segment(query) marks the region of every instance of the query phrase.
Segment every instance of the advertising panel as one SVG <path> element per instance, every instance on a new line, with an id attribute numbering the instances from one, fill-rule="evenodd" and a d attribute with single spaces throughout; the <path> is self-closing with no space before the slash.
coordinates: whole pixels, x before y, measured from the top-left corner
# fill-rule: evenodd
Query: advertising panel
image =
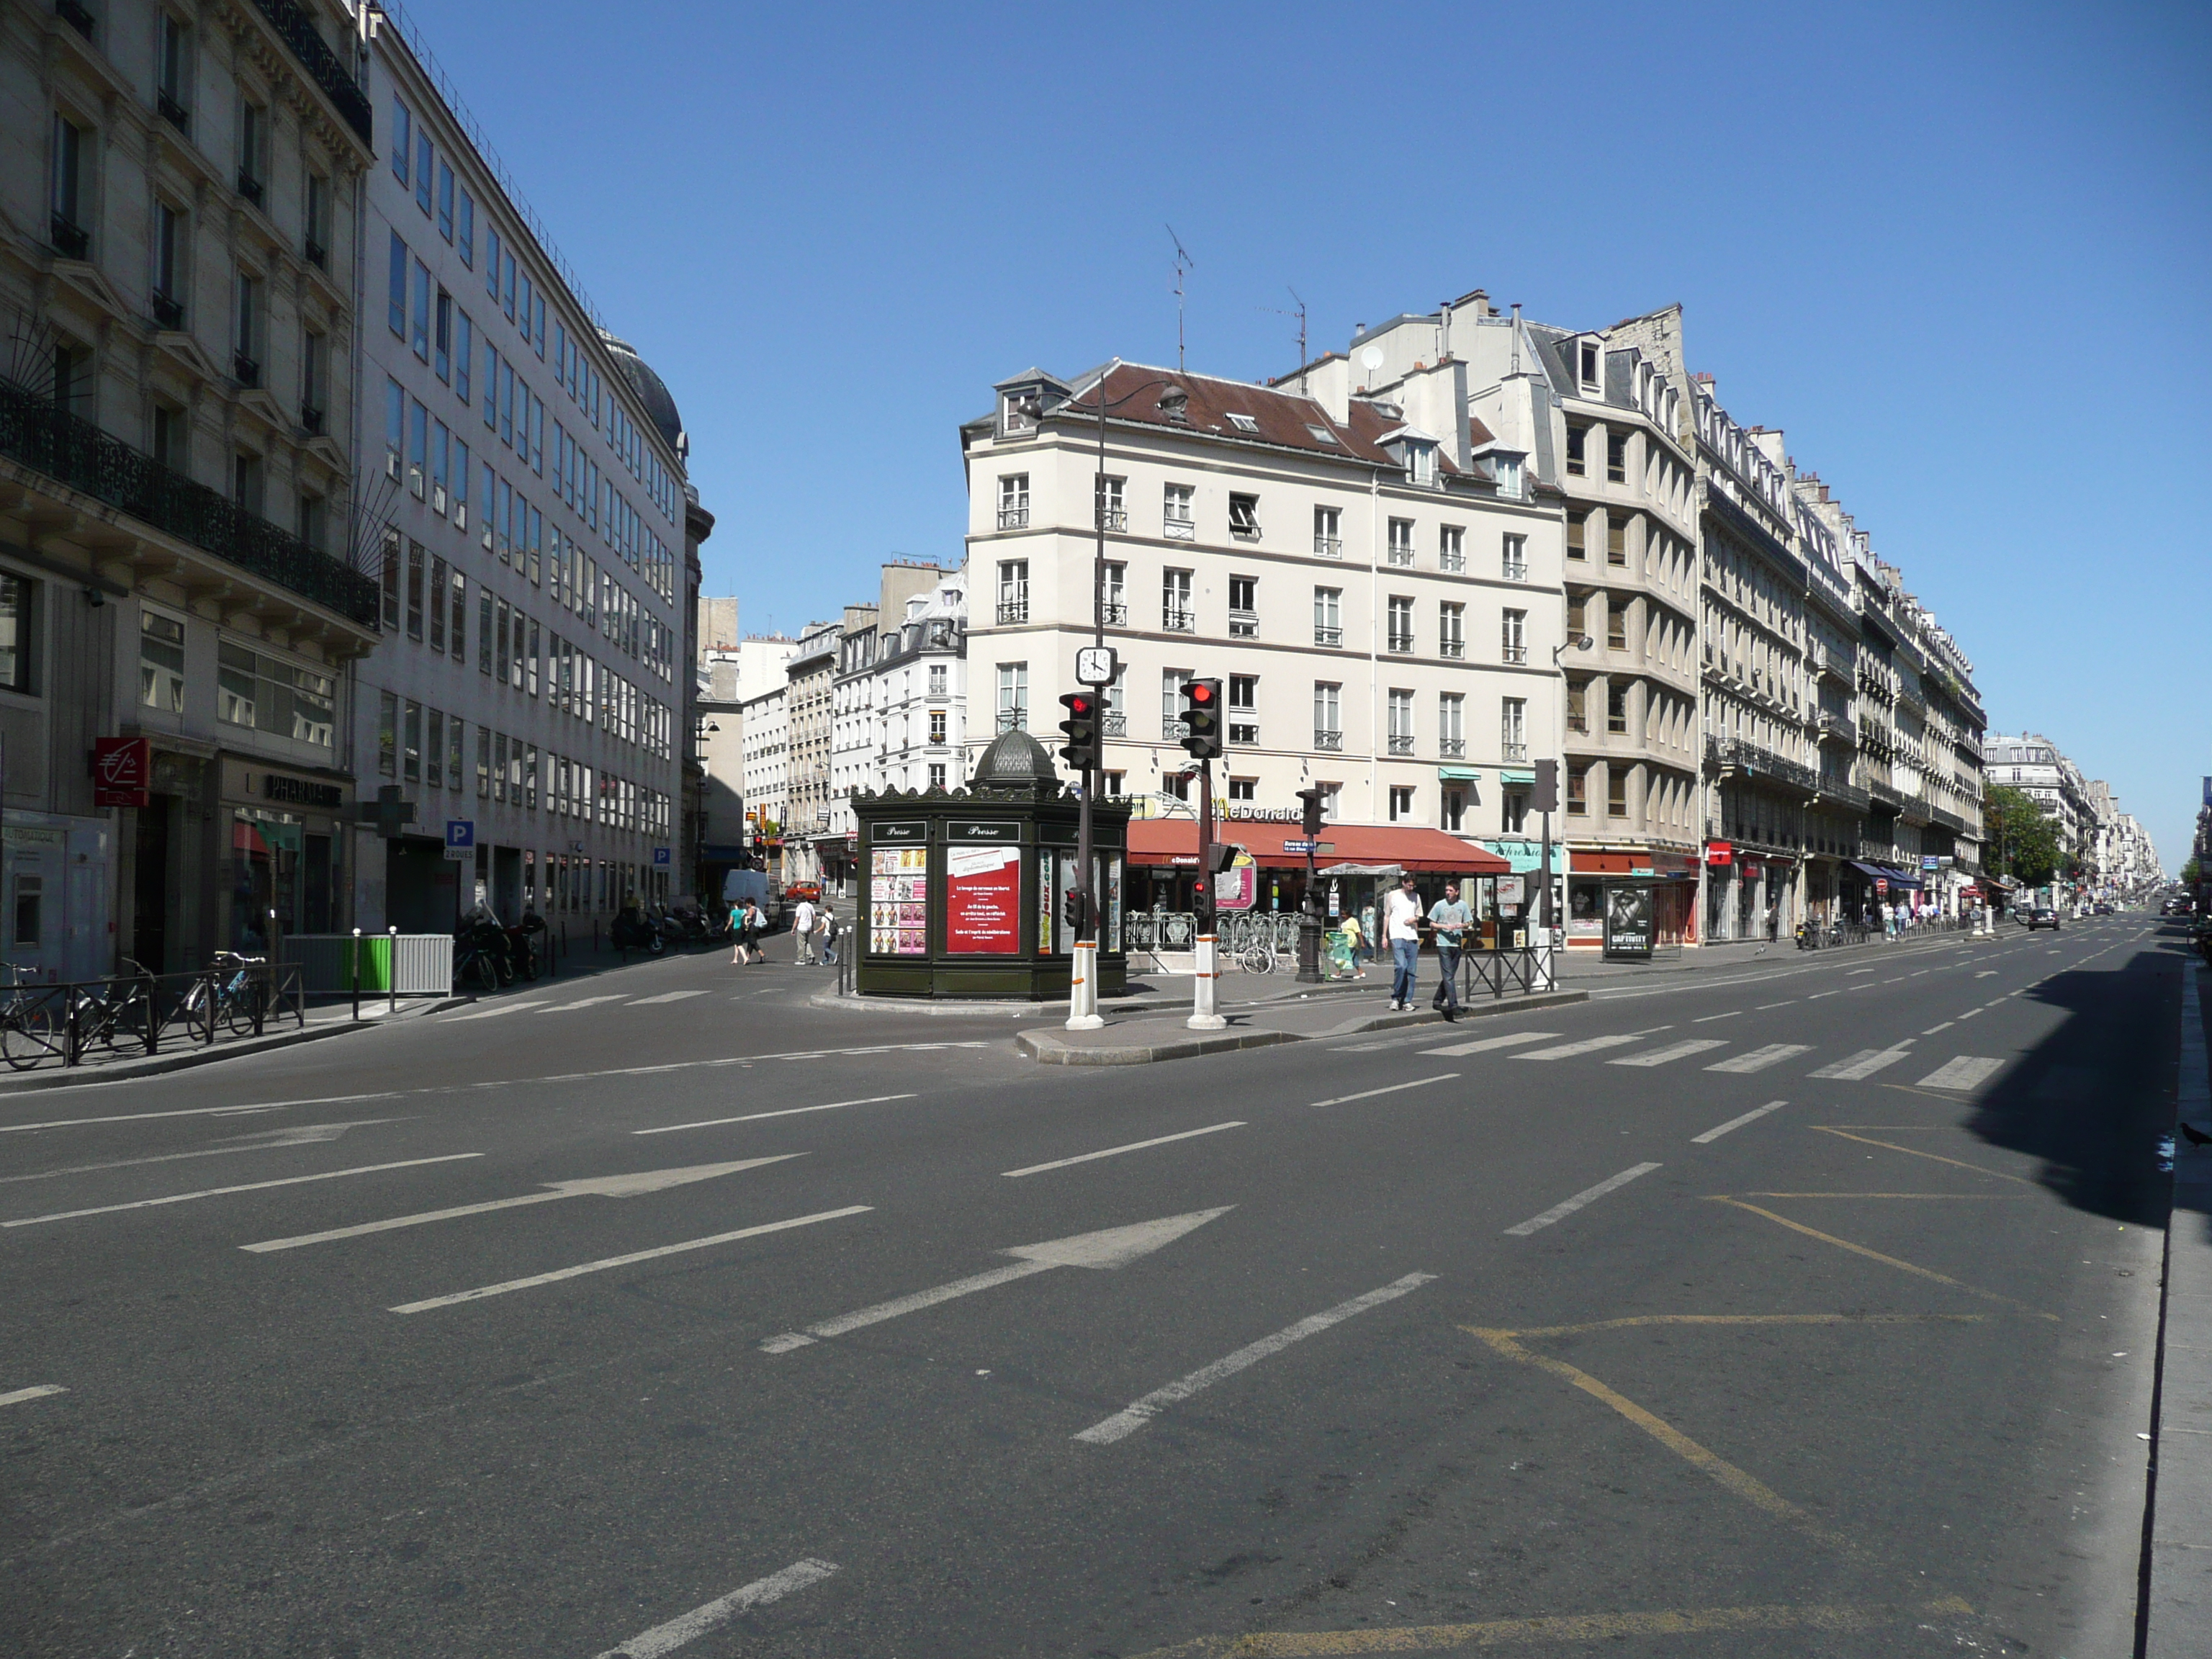
<path id="1" fill-rule="evenodd" d="M 872 848 L 870 875 L 869 951 L 874 955 L 915 956 L 927 954 L 928 930 L 927 846 L 896 846 Z"/>
<path id="2" fill-rule="evenodd" d="M 946 951 L 952 953 L 1012 955 L 1019 950 L 1021 849 L 1018 846 L 988 846 L 951 847 L 946 850 L 947 881 Z"/>
<path id="3" fill-rule="evenodd" d="M 1605 894 L 1603 953 L 1607 957 L 1650 957 L 1652 953 L 1655 932 L 1652 889 L 1642 884 L 1607 884 Z"/>

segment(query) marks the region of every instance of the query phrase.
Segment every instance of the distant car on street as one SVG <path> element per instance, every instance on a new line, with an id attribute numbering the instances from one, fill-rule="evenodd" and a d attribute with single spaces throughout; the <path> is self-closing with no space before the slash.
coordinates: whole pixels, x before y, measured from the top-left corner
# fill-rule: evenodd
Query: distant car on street
<path id="1" fill-rule="evenodd" d="M 2052 931 L 2058 931 L 2061 926 L 2059 915 L 2056 909 L 2048 907 L 2033 908 L 2025 914 L 2024 925 L 2029 932 L 2039 928 L 2047 928 Z"/>

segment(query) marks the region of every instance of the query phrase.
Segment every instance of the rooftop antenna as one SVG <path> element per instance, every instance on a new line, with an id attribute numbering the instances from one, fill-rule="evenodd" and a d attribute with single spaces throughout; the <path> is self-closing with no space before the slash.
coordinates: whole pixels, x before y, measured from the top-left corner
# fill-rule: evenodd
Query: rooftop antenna
<path id="1" fill-rule="evenodd" d="M 1275 314 L 1287 317 L 1295 316 L 1299 322 L 1297 369 L 1299 396 L 1307 395 L 1308 319 L 1306 304 L 1292 288 L 1286 289 L 1297 303 L 1297 308 L 1294 313 L 1278 307 L 1267 307 Z"/>
<path id="2" fill-rule="evenodd" d="M 1176 277 L 1175 291 L 1177 300 L 1178 344 L 1178 372 L 1183 372 L 1185 368 L 1184 304 L 1185 293 L 1183 279 L 1186 271 L 1194 268 L 1194 262 L 1182 246 L 1170 224 L 1166 227 L 1176 250 L 1175 274 Z"/>

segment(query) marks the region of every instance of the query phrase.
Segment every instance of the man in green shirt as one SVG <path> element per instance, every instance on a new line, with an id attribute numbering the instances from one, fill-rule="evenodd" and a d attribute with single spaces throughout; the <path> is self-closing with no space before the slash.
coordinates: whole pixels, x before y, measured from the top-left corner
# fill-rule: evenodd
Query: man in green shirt
<path id="1" fill-rule="evenodd" d="M 1442 1012 L 1448 1022 L 1455 1020 L 1459 1009 L 1456 985 L 1457 969 L 1472 918 L 1468 907 L 1460 900 L 1458 884 L 1447 882 L 1443 898 L 1431 908 L 1426 920 L 1432 933 L 1439 960 L 1439 982 L 1431 1005 Z"/>

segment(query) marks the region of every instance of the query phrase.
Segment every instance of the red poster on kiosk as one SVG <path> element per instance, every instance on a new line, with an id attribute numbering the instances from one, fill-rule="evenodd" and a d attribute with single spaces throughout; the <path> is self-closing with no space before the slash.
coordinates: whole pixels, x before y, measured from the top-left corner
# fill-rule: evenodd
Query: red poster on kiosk
<path id="1" fill-rule="evenodd" d="M 1020 918 L 1021 849 L 1017 846 L 953 848 L 947 851 L 947 899 L 945 949 L 951 953 L 1015 954 L 1019 951 Z"/>

